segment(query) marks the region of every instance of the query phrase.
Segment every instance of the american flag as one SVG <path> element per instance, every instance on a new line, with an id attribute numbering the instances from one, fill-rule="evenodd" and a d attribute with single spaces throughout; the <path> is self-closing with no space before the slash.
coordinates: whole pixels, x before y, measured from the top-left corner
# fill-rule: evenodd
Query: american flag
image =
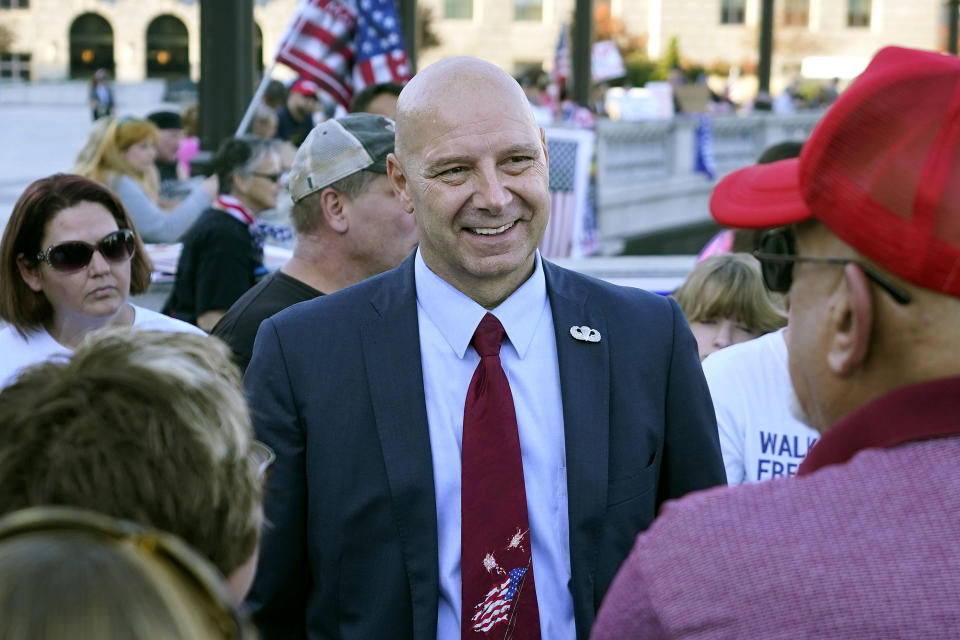
<path id="1" fill-rule="evenodd" d="M 547 258 L 567 257 L 571 255 L 575 234 L 575 226 L 577 222 L 577 202 L 575 188 L 575 179 L 576 143 L 571 141 L 547 139 L 550 162 L 549 176 L 550 217 L 540 247 L 541 254 Z"/>
<path id="2" fill-rule="evenodd" d="M 337 102 L 346 108 L 355 92 L 370 84 L 385 82 L 405 82 L 410 79 L 410 69 L 400 33 L 399 22 L 392 0 L 338 0 L 301 0 L 278 50 L 277 60 L 316 82 Z"/>
<path id="3" fill-rule="evenodd" d="M 359 11 L 357 15 L 356 48 L 356 62 L 353 72 L 354 88 L 358 90 L 368 85 L 386 82 L 404 82 L 410 79 L 410 70 L 400 33 L 398 20 L 393 0 L 359 0 Z"/>
<path id="4" fill-rule="evenodd" d="M 565 84 L 571 73 L 569 48 L 567 43 L 568 39 L 566 23 L 561 23 L 556 49 L 552 74 L 553 80 L 557 87 L 558 93 L 564 88 Z"/>
<path id="5" fill-rule="evenodd" d="M 522 586 L 523 579 L 528 569 L 521 566 L 510 571 L 506 580 L 499 585 L 492 588 L 487 594 L 484 602 L 476 606 L 476 611 L 471 619 L 474 631 L 486 633 L 501 622 L 508 621 L 511 607 L 514 599 Z"/>

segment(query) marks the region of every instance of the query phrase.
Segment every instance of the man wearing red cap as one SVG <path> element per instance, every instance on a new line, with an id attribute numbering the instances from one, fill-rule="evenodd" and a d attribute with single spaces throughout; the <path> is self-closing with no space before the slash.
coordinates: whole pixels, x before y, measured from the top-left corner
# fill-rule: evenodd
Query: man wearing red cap
<path id="1" fill-rule="evenodd" d="M 293 84 L 288 93 L 285 105 L 277 110 L 278 121 L 275 137 L 279 139 L 291 142 L 294 146 L 299 147 L 314 126 L 313 115 L 320 109 L 319 94 L 319 86 L 313 81 L 306 79 L 300 79 Z"/>
<path id="2" fill-rule="evenodd" d="M 647 533 L 641 534 L 606 597 L 592 635 L 593 639 L 725 637 L 944 638 L 960 629 L 960 255 L 960 60 L 954 57 L 900 48 L 885 48 L 831 108 L 807 141 L 800 159 L 750 167 L 729 175 L 715 189 L 710 208 L 719 223 L 741 227 L 776 227 L 764 236 L 757 251 L 768 287 L 790 293 L 789 369 L 804 421 L 823 433 L 793 478 L 700 493 L 666 506 Z"/>

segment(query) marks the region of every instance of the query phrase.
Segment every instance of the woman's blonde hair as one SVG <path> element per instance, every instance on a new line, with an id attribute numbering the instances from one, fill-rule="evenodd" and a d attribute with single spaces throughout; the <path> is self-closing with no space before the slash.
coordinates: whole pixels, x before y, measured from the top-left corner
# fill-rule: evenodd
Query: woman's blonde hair
<path id="1" fill-rule="evenodd" d="M 80 153 L 73 172 L 109 185 L 108 181 L 110 174 L 127 175 L 139 183 L 154 200 L 158 194 L 158 185 L 149 175 L 130 164 L 125 157 L 125 152 L 132 146 L 146 139 L 156 142 L 158 135 L 157 127 L 149 120 L 136 118 L 125 117 L 120 119 L 112 118 L 105 130 L 100 130 L 95 126 L 91 133 L 91 139 Z M 96 136 L 102 139 L 99 147 L 92 151 L 88 149 Z"/>
<path id="2" fill-rule="evenodd" d="M 783 306 L 782 297 L 767 290 L 763 282 L 759 264 L 753 256 L 743 253 L 730 253 L 711 257 L 699 263 L 691 272 L 684 283 L 674 294 L 689 323 L 702 322 L 722 318 L 735 318 L 744 324 L 751 333 L 764 334 L 778 329 L 786 324 L 786 316 Z"/>

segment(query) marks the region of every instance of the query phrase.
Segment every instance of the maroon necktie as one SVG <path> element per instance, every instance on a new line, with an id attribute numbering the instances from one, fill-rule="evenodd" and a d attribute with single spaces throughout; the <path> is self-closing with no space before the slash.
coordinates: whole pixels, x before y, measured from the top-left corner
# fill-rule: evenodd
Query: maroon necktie
<path id="1" fill-rule="evenodd" d="M 496 638 L 523 640 L 540 638 L 539 616 L 535 589 L 524 479 L 516 416 L 509 383 L 500 363 L 499 350 L 506 332 L 495 316 L 487 312 L 475 331 L 472 344 L 481 357 L 468 388 L 463 421 L 461 493 L 461 565 L 462 587 L 461 640 Z"/>

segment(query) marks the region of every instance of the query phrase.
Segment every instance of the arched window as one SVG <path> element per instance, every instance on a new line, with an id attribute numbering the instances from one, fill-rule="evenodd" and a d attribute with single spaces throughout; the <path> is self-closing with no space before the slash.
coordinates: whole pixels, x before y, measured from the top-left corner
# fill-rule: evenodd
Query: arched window
<path id="1" fill-rule="evenodd" d="M 146 29 L 146 77 L 151 78 L 158 78 L 175 79 L 190 76 L 188 31 L 183 22 L 173 15 L 161 15 L 152 20 Z"/>
<path id="2" fill-rule="evenodd" d="M 71 24 L 69 33 L 70 49 L 70 78 L 86 78 L 92 76 L 97 69 L 104 68 L 113 74 L 114 68 L 113 31 L 108 21 L 100 15 L 93 13 L 86 13 L 77 17 Z"/>

